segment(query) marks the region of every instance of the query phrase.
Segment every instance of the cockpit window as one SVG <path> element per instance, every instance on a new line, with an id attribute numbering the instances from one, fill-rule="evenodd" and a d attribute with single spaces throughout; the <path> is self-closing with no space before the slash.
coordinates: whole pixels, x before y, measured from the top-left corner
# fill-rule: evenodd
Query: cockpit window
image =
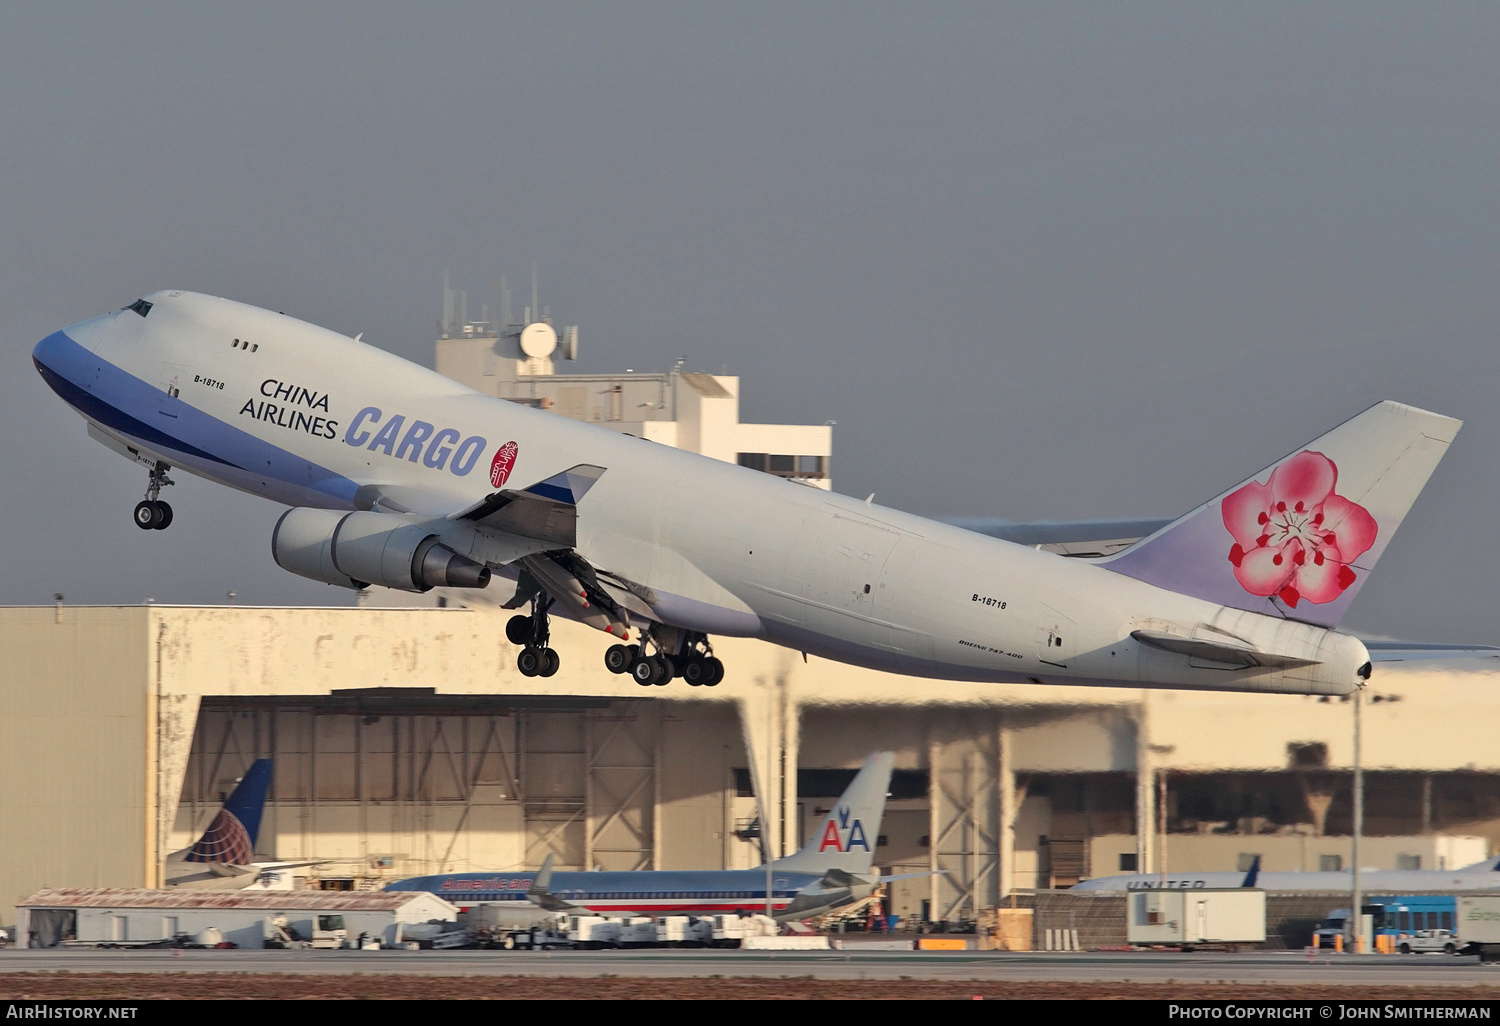
<path id="1" fill-rule="evenodd" d="M 152 309 L 153 304 L 143 299 L 139 299 L 134 303 L 124 308 L 135 312 L 141 316 L 146 317 Z"/>

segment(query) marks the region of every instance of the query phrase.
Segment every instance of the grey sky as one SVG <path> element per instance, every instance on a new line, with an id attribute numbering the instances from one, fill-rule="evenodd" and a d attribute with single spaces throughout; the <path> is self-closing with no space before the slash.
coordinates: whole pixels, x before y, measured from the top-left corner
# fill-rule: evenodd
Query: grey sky
<path id="1" fill-rule="evenodd" d="M 1422 639 L 1500 642 L 1493 606 L 1500 557 L 1486 540 L 1500 501 L 1496 280 L 1500 9 L 1478 5 L 862 4 L 323 4 L 11 5 L 0 33 L 0 424 L 9 519 L 0 601 L 220 601 L 230 588 L 254 603 L 344 601 L 338 593 L 280 572 L 268 557 L 273 505 L 180 476 L 171 531 L 143 534 L 129 523 L 145 475 L 86 438 L 81 420 L 48 392 L 30 366 L 30 347 L 48 332 L 167 286 L 205 291 L 288 312 L 429 363 L 444 269 L 477 300 L 502 272 L 519 288 L 534 258 L 553 314 L 582 326 L 583 369 L 725 369 L 743 376 L 746 420 L 836 421 L 834 476 L 838 489 L 916 512 L 1055 518 L 1179 513 L 1383 397 L 1463 417 L 1467 426 L 1350 613 L 1353 627 Z"/>

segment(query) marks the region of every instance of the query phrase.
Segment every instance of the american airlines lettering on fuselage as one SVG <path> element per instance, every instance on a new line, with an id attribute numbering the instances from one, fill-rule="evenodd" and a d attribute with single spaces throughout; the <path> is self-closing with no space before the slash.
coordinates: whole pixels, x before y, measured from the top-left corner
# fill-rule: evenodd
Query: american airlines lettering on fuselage
<path id="1" fill-rule="evenodd" d="M 113 313 L 55 333 L 36 345 L 33 360 L 47 383 L 88 420 L 91 436 L 148 469 L 147 490 L 134 515 L 141 528 L 165 528 L 173 514 L 159 495 L 174 467 L 289 505 L 271 541 L 280 566 L 316 580 L 355 589 L 372 583 L 411 591 L 492 586 L 517 614 L 506 628 L 524 674 L 556 673 L 559 659 L 548 645 L 548 617 L 563 614 L 611 634 L 605 665 L 643 685 L 717 683 L 725 670 L 712 653 L 712 635 L 751 636 L 832 659 L 905 674 L 945 679 L 1346 694 L 1370 674 L 1369 653 L 1335 627 L 1459 429 L 1458 421 L 1391 402 L 1376 405 L 1126 549 L 1098 558 L 1069 558 L 887 509 L 487 396 L 370 346 L 279 314 L 187 292 L 158 292 Z"/>

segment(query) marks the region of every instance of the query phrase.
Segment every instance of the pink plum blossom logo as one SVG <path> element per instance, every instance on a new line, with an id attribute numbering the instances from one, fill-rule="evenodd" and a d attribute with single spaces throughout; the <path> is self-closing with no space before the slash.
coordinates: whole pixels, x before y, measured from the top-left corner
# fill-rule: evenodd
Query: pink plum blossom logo
<path id="1" fill-rule="evenodd" d="M 1350 564 L 1372 546 L 1379 528 L 1368 510 L 1335 492 L 1338 474 L 1336 464 L 1320 452 L 1303 451 L 1275 468 L 1266 484 L 1252 481 L 1226 497 L 1221 506 L 1224 524 L 1235 540 L 1228 557 L 1240 586 L 1255 596 L 1274 596 L 1293 609 L 1302 599 L 1318 605 L 1338 598 L 1357 578 Z"/>

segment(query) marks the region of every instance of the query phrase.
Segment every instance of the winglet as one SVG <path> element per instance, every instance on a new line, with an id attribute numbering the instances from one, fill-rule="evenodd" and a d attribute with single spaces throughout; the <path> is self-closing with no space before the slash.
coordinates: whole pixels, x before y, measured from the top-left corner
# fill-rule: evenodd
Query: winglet
<path id="1" fill-rule="evenodd" d="M 576 505 L 605 472 L 606 468 L 588 464 L 581 464 L 517 491 L 508 489 L 494 492 L 473 504 L 450 515 L 449 519 L 481 521 L 519 500 L 538 500 L 570 506 Z"/>
<path id="2" fill-rule="evenodd" d="M 1253 857 L 1252 863 L 1241 885 L 1241 888 L 1254 888 L 1257 882 L 1261 864 L 1261 855 L 1258 854 Z"/>
<path id="3" fill-rule="evenodd" d="M 606 468 L 594 465 L 580 464 L 522 490 L 522 494 L 559 502 L 576 505 L 605 472 Z"/>

